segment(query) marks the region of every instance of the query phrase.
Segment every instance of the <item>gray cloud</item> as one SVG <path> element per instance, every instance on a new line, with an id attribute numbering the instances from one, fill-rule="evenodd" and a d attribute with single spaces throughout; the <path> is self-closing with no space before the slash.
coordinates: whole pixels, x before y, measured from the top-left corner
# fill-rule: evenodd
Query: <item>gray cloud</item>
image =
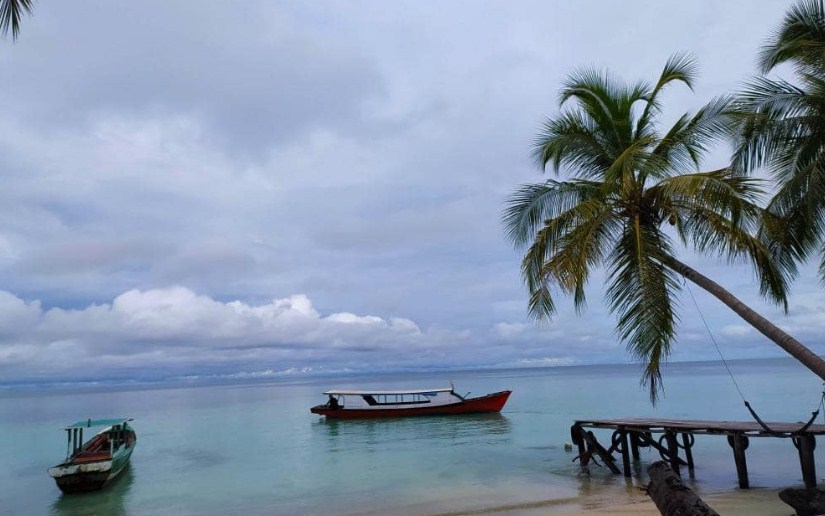
<path id="1" fill-rule="evenodd" d="M 233 148 L 258 149 L 321 127 L 356 127 L 364 104 L 383 91 L 380 75 L 348 43 L 308 18 L 297 5 L 247 4 L 243 10 L 217 1 L 199 3 L 196 9 L 188 2 L 171 3 L 155 0 L 138 3 L 83 3 L 42 5 L 28 28 L 31 36 L 0 57 L 0 63 L 20 73 L 0 79 L 0 87 L 17 100 L 11 113 L 47 127 L 78 127 L 97 117 L 116 113 L 135 118 L 163 118 L 183 116 L 199 121 L 215 141 Z M 44 54 L 54 56 L 45 69 L 41 66 Z"/>
<path id="2" fill-rule="evenodd" d="M 752 71 L 756 49 L 785 11 L 787 2 L 615 4 L 591 1 L 555 5 L 544 2 L 430 4 L 419 2 L 247 2 L 240 6 L 214 1 L 93 2 L 39 3 L 17 43 L 0 45 L 0 92 L 7 101 L 0 119 L 0 275 L 0 370 L 25 378 L 55 372 L 72 377 L 140 373 L 140 368 L 236 374 L 325 367 L 514 364 L 533 365 L 626 360 L 602 301 L 601 276 L 594 277 L 586 313 L 579 319 L 566 300 L 556 321 L 540 326 L 526 319 L 526 296 L 518 278 L 519 256 L 504 238 L 500 225 L 502 203 L 518 184 L 542 178 L 529 159 L 530 143 L 543 118 L 554 113 L 560 80 L 576 66 L 608 67 L 627 78 L 652 78 L 673 51 L 694 51 L 703 71 L 695 93 L 675 88 L 665 98 L 666 116 L 674 117 L 736 87 Z M 758 298 L 749 270 L 687 253 L 685 259 L 776 320 L 805 336 L 816 336 L 820 288 L 806 268 L 788 318 Z M 714 300 L 696 295 L 713 328 L 724 334 L 732 353 L 774 353 Z M 275 330 L 251 314 L 293 294 L 310 300 L 317 315 Z M 714 357 L 688 299 L 684 298 L 677 359 Z M 166 299 L 184 326 L 164 327 L 159 308 L 148 327 L 137 326 L 137 304 L 119 312 L 122 303 Z M 336 320 L 335 313 L 370 314 L 361 325 Z M 69 357 L 96 356 L 94 369 L 82 369 Z M 393 326 L 396 317 L 415 322 L 419 334 Z M 719 148 L 707 165 L 723 163 L 727 150 Z M 342 365 L 330 351 L 338 345 L 348 358 Z M 409 344 L 422 351 L 411 358 L 404 351 Z M 236 299 L 247 315 L 233 312 Z"/>

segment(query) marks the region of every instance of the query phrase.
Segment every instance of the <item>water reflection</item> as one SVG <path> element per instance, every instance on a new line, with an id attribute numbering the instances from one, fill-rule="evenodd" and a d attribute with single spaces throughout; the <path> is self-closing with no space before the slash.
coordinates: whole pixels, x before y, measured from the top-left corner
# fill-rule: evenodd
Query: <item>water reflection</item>
<path id="1" fill-rule="evenodd" d="M 63 494 L 52 504 L 50 514 L 54 516 L 61 516 L 124 515 L 128 514 L 125 502 L 135 480 L 136 476 L 130 464 L 127 464 L 124 470 L 102 490 L 88 493 L 70 494 Z"/>
<path id="2" fill-rule="evenodd" d="M 229 462 L 229 456 L 219 451 L 211 449 L 205 449 L 179 446 L 179 447 L 160 448 L 154 454 L 170 459 L 174 468 L 184 472 L 203 469 L 213 467 L 223 466 Z"/>
<path id="3" fill-rule="evenodd" d="M 644 484 L 636 484 L 632 478 L 626 478 L 621 475 L 613 475 L 608 470 L 606 476 L 592 475 L 580 475 L 578 485 L 578 497 L 581 508 L 587 510 L 594 510 L 612 506 L 616 500 L 625 500 L 638 501 L 648 499 L 641 488 Z"/>
<path id="4" fill-rule="evenodd" d="M 353 420 L 343 420 L 323 418 L 312 424 L 312 433 L 327 440 L 329 452 L 343 452 L 358 448 L 362 452 L 371 453 L 389 443 L 396 445 L 400 442 L 414 443 L 418 441 L 425 441 L 429 445 L 494 444 L 510 441 L 511 435 L 511 421 L 500 413 L 470 415 L 397 418 Z"/>

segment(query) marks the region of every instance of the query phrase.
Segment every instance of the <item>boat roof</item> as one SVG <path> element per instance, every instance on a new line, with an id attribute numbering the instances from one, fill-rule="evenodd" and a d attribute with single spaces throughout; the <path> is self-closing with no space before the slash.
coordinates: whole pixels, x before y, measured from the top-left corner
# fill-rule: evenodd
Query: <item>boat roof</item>
<path id="1" fill-rule="evenodd" d="M 132 418 L 111 418 L 107 419 L 90 419 L 79 421 L 65 427 L 66 430 L 78 428 L 85 428 L 117 425 L 132 421 Z"/>
<path id="2" fill-rule="evenodd" d="M 323 393 L 325 395 L 390 395 L 413 394 L 422 394 L 444 392 L 450 392 L 454 389 L 448 387 L 448 388 L 427 389 L 415 390 L 331 390 Z"/>

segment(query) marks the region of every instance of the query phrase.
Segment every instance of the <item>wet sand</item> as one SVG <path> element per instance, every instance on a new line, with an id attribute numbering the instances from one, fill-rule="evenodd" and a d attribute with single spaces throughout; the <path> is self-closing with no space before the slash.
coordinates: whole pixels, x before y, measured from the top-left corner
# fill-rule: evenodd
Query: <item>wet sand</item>
<path id="1" fill-rule="evenodd" d="M 758 515 L 773 516 L 791 516 L 795 514 L 794 510 L 779 499 L 778 494 L 779 490 L 772 490 L 750 489 L 703 496 L 703 500 L 718 513 L 725 516 L 754 516 Z M 659 516 L 659 512 L 652 501 L 643 494 L 641 499 L 635 502 L 618 506 L 608 506 L 586 510 L 574 511 L 560 514 L 588 516 L 605 515 L 620 515 Z"/>
<path id="2" fill-rule="evenodd" d="M 661 516 L 656 506 L 642 491 L 629 497 L 623 497 L 616 503 L 609 499 L 596 496 L 591 499 L 573 498 L 517 503 L 465 510 L 449 511 L 433 511 L 431 507 L 420 506 L 408 514 L 430 514 L 436 516 L 468 516 L 475 515 L 520 516 L 558 515 L 571 516 Z M 777 489 L 753 489 L 703 495 L 703 500 L 721 515 L 728 516 L 793 516 L 795 513 L 791 507 L 783 503 L 779 498 Z"/>

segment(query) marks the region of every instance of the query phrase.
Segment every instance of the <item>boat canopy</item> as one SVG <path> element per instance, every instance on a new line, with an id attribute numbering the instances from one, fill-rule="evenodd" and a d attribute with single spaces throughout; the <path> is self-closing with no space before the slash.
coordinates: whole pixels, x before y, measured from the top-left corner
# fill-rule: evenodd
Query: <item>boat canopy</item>
<path id="1" fill-rule="evenodd" d="M 112 418 L 110 419 L 95 419 L 97 420 L 89 419 L 76 422 L 64 428 L 66 430 L 81 428 L 85 428 L 107 426 L 112 426 L 127 423 L 128 421 L 132 421 L 132 418 Z"/>
<path id="2" fill-rule="evenodd" d="M 392 395 L 415 394 L 425 394 L 443 392 L 452 392 L 453 388 L 439 388 L 437 389 L 407 390 L 331 390 L 323 393 L 326 395 Z"/>

